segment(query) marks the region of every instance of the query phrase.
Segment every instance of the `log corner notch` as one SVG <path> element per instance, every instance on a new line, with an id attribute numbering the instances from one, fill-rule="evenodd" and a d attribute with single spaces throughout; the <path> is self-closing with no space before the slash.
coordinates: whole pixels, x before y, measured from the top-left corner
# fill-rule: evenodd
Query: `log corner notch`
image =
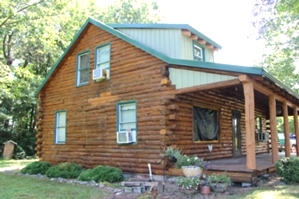
<path id="1" fill-rule="evenodd" d="M 161 76 L 162 74 L 161 85 L 164 86 L 162 85 L 170 86 L 171 84 L 171 82 L 169 78 L 169 66 L 165 65 L 167 66 L 162 66 L 161 69 Z"/>
<path id="2" fill-rule="evenodd" d="M 246 146 L 246 165 L 247 169 L 250 169 L 255 170 L 256 168 L 256 163 L 255 144 L 255 117 L 254 113 L 255 109 L 254 92 L 254 89 L 253 84 L 250 80 L 250 78 L 246 75 L 240 75 L 239 78 L 243 85 L 245 102 L 245 118 Z"/>

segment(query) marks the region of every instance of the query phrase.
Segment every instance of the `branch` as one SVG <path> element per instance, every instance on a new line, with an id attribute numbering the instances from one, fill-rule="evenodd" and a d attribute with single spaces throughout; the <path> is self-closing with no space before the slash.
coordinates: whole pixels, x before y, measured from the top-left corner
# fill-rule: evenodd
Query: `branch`
<path id="1" fill-rule="evenodd" d="M 43 0 L 40 1 L 32 4 L 30 4 L 16 11 L 18 12 L 15 13 L 18 13 L 25 10 L 30 7 L 35 6 L 45 1 Z M 7 17 L 0 25 L 1 28 L 4 24 L 5 25 L 6 22 L 14 16 L 15 15 L 11 15 Z"/>

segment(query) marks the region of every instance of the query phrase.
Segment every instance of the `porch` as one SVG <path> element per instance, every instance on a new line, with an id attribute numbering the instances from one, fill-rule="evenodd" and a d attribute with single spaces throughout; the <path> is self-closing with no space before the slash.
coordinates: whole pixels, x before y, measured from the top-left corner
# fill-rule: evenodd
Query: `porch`
<path id="1" fill-rule="evenodd" d="M 243 156 L 223 159 L 211 160 L 208 169 L 203 172 L 208 175 L 214 173 L 221 173 L 225 171 L 231 178 L 233 182 L 241 182 L 254 183 L 258 176 L 270 173 L 275 172 L 275 165 L 272 161 L 272 154 L 265 153 L 263 154 L 256 154 L 256 169 L 254 170 L 246 168 L 246 156 Z M 181 169 L 176 169 L 170 168 L 168 171 L 169 175 L 183 175 L 183 174 Z M 281 152 L 279 155 L 279 159 L 285 157 L 285 153 Z M 291 153 L 291 156 L 296 156 L 296 153 Z"/>

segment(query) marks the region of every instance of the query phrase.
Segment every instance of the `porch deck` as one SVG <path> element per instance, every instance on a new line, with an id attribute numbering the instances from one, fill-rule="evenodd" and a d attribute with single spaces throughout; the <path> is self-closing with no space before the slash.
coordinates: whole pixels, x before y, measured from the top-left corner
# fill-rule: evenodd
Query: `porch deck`
<path id="1" fill-rule="evenodd" d="M 232 181 L 237 182 L 243 182 L 254 183 L 257 177 L 262 175 L 265 174 L 275 172 L 275 164 L 272 163 L 272 154 L 257 154 L 256 157 L 256 167 L 258 167 L 254 170 L 248 169 L 246 169 L 246 156 L 243 156 L 223 159 L 213 160 L 211 160 L 208 169 L 203 172 L 208 175 L 214 173 L 221 173 L 225 171 L 232 179 Z M 182 171 L 177 169 L 169 169 L 169 173 L 172 175 L 183 175 Z M 281 158 L 285 157 L 285 153 L 279 153 L 279 158 Z M 293 153 L 292 152 L 291 156 L 295 156 L 297 154 Z"/>

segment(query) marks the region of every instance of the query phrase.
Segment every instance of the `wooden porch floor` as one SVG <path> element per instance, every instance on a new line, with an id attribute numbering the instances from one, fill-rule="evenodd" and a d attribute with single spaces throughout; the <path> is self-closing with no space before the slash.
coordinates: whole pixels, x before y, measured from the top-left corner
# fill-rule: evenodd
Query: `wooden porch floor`
<path id="1" fill-rule="evenodd" d="M 208 175 L 214 173 L 222 173 L 225 171 L 232 179 L 232 181 L 237 182 L 245 182 L 254 183 L 258 176 L 260 176 L 264 174 L 275 172 L 275 164 L 272 163 L 272 154 L 257 154 L 256 157 L 256 164 L 257 168 L 255 170 L 247 169 L 246 168 L 246 156 L 242 156 L 238 157 L 222 159 L 215 160 L 211 160 L 208 169 L 203 172 Z M 177 169 L 169 169 L 169 173 L 173 175 L 177 174 L 178 175 L 183 175 L 182 171 L 180 171 Z M 284 153 L 280 153 L 278 158 L 282 158 L 285 157 Z M 291 156 L 295 156 L 297 154 L 291 154 Z"/>

